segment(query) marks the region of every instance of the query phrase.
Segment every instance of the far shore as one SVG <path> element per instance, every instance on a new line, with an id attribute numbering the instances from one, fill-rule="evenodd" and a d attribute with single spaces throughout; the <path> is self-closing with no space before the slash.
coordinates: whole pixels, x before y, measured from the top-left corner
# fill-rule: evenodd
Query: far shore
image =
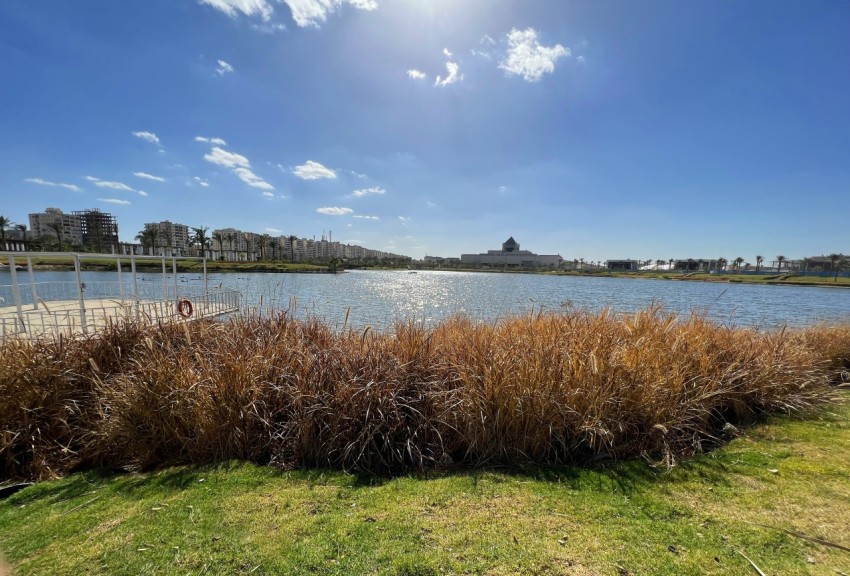
<path id="1" fill-rule="evenodd" d="M 604 269 L 568 270 L 447 267 L 426 267 L 415 264 L 408 266 L 371 265 L 341 263 L 334 272 L 327 263 L 276 261 L 237 262 L 216 260 L 207 260 L 206 267 L 208 272 L 314 273 L 329 274 L 357 270 L 442 271 L 481 273 L 533 274 L 595 278 L 614 278 L 769 285 L 850 288 L 850 275 L 830 276 L 817 276 L 803 275 L 793 272 L 772 272 L 758 274 L 726 272 L 722 273 L 690 272 L 661 270 L 657 271 L 612 271 Z M 119 257 L 123 268 L 130 268 L 130 257 L 116 255 L 116 260 L 88 259 L 84 256 L 80 259 L 83 271 L 113 271 L 116 267 L 116 261 Z M 73 265 L 67 260 L 50 257 L 33 257 L 33 266 L 35 270 L 73 271 Z M 193 261 L 177 260 L 177 273 L 199 273 L 204 269 L 201 260 Z M 136 260 L 136 270 L 148 272 L 162 271 L 161 261 L 144 261 Z M 170 259 L 166 257 L 167 272 L 171 272 Z M 23 262 L 16 262 L 20 268 Z"/>

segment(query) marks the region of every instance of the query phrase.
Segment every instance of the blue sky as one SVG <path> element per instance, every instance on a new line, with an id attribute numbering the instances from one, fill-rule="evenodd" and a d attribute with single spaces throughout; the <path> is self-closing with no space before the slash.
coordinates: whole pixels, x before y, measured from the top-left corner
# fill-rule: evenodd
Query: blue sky
<path id="1" fill-rule="evenodd" d="M 3 0 L 0 9 L 0 214 L 26 224 L 28 214 L 52 205 L 68 211 L 96 207 L 117 215 L 122 239 L 131 240 L 146 222 L 168 219 L 189 225 L 319 237 L 332 230 L 333 239 L 422 258 L 425 254 L 450 256 L 496 248 L 511 234 L 525 249 L 572 259 L 726 257 L 798 257 L 850 250 L 850 7 L 843 1 L 781 2 L 749 1 L 381 0 Z"/>

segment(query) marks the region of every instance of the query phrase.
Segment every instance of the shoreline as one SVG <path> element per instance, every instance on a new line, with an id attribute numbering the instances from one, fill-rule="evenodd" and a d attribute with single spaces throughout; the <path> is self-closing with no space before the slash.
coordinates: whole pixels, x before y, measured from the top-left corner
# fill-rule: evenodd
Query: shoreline
<path id="1" fill-rule="evenodd" d="M 634 280 L 665 280 L 683 282 L 813 287 L 850 288 L 850 277 L 840 275 L 836 283 L 833 277 L 808 277 L 791 274 L 740 275 L 736 274 L 678 273 L 666 271 L 650 272 L 621 272 L 604 270 L 590 271 L 537 270 L 525 269 L 511 270 L 499 269 L 445 268 L 418 267 L 414 268 L 354 265 L 349 267 L 341 266 L 334 272 L 325 264 L 278 262 L 233 262 L 207 261 L 207 272 L 233 273 L 237 272 L 335 274 L 353 270 L 439 271 L 448 272 L 514 274 L 525 274 L 595 278 L 620 278 Z M 84 271 L 115 271 L 115 262 L 102 260 L 88 261 L 83 256 L 80 267 Z M 46 271 L 74 271 L 74 265 L 34 259 L 32 269 Z M 200 262 L 188 265 L 177 263 L 177 273 L 194 273 L 203 270 Z M 136 262 L 137 271 L 161 271 L 161 263 Z M 122 267 L 131 265 L 128 257 L 121 257 Z M 166 257 L 169 274 L 171 268 Z"/>

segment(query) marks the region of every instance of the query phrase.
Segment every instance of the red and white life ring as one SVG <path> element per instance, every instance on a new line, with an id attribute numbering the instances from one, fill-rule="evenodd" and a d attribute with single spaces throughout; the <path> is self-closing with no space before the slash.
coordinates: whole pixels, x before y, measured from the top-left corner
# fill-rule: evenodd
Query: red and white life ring
<path id="1" fill-rule="evenodd" d="M 190 318 L 193 312 L 193 306 L 190 300 L 183 298 L 178 301 L 177 306 L 177 310 L 178 314 L 184 318 Z"/>

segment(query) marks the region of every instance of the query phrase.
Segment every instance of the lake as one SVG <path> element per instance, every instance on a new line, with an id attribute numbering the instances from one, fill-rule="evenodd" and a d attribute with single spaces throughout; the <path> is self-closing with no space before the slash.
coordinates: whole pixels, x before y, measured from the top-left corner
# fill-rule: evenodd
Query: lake
<path id="1" fill-rule="evenodd" d="M 668 310 L 686 314 L 693 310 L 704 312 L 713 320 L 727 324 L 763 327 L 802 326 L 818 323 L 850 322 L 850 290 L 837 288 L 753 285 L 617 278 L 439 271 L 350 271 L 343 274 L 214 273 L 210 275 L 209 285 L 234 288 L 242 293 L 245 306 L 265 310 L 295 308 L 300 317 L 312 313 L 340 327 L 349 308 L 349 323 L 358 327 L 369 325 L 380 328 L 402 319 L 412 319 L 429 324 L 459 313 L 486 320 L 540 310 L 558 311 L 568 307 L 597 311 L 607 307 L 619 312 L 630 312 L 660 303 Z M 83 280 L 90 287 L 87 292 L 90 298 L 101 283 L 117 283 L 117 272 L 83 272 Z M 149 297 L 160 297 L 162 286 L 161 275 L 157 273 L 138 273 L 138 279 Z M 36 272 L 36 283 L 75 282 L 74 272 Z M 199 275 L 178 273 L 178 287 L 200 284 Z M 9 271 L 0 273 L 0 285 L 11 284 Z M 131 274 L 124 272 L 123 279 L 128 288 Z M 0 291 L 7 305 L 12 304 L 9 295 Z M 19 281 L 28 281 L 26 272 L 18 274 Z M 170 274 L 167 285 L 174 286 Z"/>

